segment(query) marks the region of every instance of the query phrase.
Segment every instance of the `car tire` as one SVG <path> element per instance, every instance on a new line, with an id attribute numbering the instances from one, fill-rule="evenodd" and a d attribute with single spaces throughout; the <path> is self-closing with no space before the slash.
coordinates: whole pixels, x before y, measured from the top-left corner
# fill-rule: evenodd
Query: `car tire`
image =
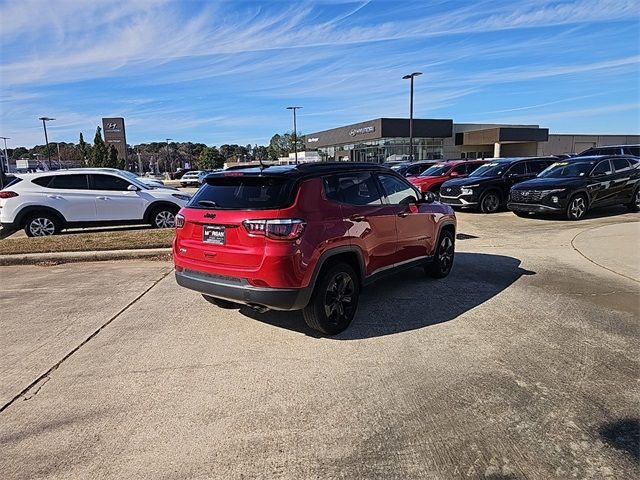
<path id="1" fill-rule="evenodd" d="M 240 309 L 241 305 L 230 301 L 209 296 L 202 294 L 203 298 L 212 304 L 222 309 Z"/>
<path id="2" fill-rule="evenodd" d="M 576 194 L 570 198 L 566 208 L 565 215 L 567 219 L 573 221 L 582 219 L 586 215 L 588 208 L 588 202 L 587 197 L 583 194 Z"/>
<path id="3" fill-rule="evenodd" d="M 481 196 L 480 203 L 480 211 L 483 213 L 494 213 L 499 210 L 501 201 L 499 193 L 495 191 L 488 191 Z"/>
<path id="4" fill-rule="evenodd" d="M 441 232 L 432 262 L 425 266 L 425 273 L 429 276 L 435 278 L 445 278 L 450 272 L 453 265 L 455 254 L 455 239 L 453 234 L 447 230 Z"/>
<path id="5" fill-rule="evenodd" d="M 303 316 L 307 325 L 312 329 L 326 335 L 335 335 L 345 330 L 350 324 L 356 314 L 360 291 L 360 284 L 358 276 L 353 268 L 345 263 L 336 263 L 323 271 L 316 284 L 309 303 L 303 310 Z"/>
<path id="6" fill-rule="evenodd" d="M 24 226 L 24 230 L 27 236 L 32 237 L 56 235 L 60 233 L 62 226 L 58 217 L 50 213 L 43 212 L 45 213 L 37 213 L 29 216 L 25 222 Z"/>
<path id="7" fill-rule="evenodd" d="M 632 199 L 632 200 L 628 205 L 627 203 L 627 208 L 632 212 L 636 212 L 640 211 L 640 188 L 637 188 L 634 193 Z"/>
<path id="8" fill-rule="evenodd" d="M 175 217 L 179 210 L 177 207 L 165 206 L 155 208 L 150 215 L 150 222 L 153 228 L 175 228 Z"/>

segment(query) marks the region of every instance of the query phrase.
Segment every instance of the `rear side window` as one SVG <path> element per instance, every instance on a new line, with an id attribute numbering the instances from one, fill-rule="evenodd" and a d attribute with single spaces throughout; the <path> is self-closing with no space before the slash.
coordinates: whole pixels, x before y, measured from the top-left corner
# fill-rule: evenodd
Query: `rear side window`
<path id="1" fill-rule="evenodd" d="M 624 171 L 630 169 L 630 167 L 629 163 L 627 159 L 621 158 L 613 158 L 612 161 L 616 172 Z"/>
<path id="2" fill-rule="evenodd" d="M 592 172 L 592 175 L 607 174 L 611 174 L 612 172 L 609 160 L 606 160 L 601 162 L 596 166 Z"/>
<path id="3" fill-rule="evenodd" d="M 466 164 L 466 173 L 469 174 L 478 168 L 482 165 L 484 165 L 481 163 L 468 163 L 470 164 Z"/>
<path id="4" fill-rule="evenodd" d="M 515 164 L 510 167 L 508 171 L 508 175 L 519 175 L 524 174 L 526 173 L 526 169 L 525 162 L 521 162 Z"/>
<path id="5" fill-rule="evenodd" d="M 627 154 L 636 156 L 640 156 L 640 146 L 629 146 L 623 148 L 624 153 Z"/>
<path id="6" fill-rule="evenodd" d="M 276 209 L 288 207 L 293 202 L 294 188 L 294 182 L 290 179 L 282 177 L 256 176 L 245 176 L 241 174 L 237 176 L 221 176 L 209 177 L 206 182 L 195 195 L 189 204 L 191 208 L 232 209 L 248 210 L 259 209 Z"/>
<path id="7" fill-rule="evenodd" d="M 32 183 L 48 188 L 55 189 L 80 190 L 84 190 L 88 189 L 87 176 L 83 174 L 74 174 L 70 175 L 57 175 L 41 177 L 32 180 Z"/>
<path id="8" fill-rule="evenodd" d="M 42 187 L 48 187 L 53 177 L 54 176 L 42 176 L 44 177 L 39 177 L 31 180 L 31 182 Z"/>
<path id="9" fill-rule="evenodd" d="M 533 173 L 538 174 L 544 170 L 553 163 L 552 161 L 540 160 L 535 160 L 537 161 L 532 161 L 528 162 L 528 168 L 531 173 Z"/>
<path id="10" fill-rule="evenodd" d="M 374 178 L 370 173 L 363 172 L 359 173 L 348 173 L 330 176 L 323 179 L 325 194 L 328 199 L 343 203 L 357 206 L 374 205 L 378 205 L 382 204 L 381 196 Z"/>
<path id="11" fill-rule="evenodd" d="M 18 177 L 14 177 L 9 180 L 9 181 L 4 187 L 5 189 L 18 183 L 22 181 L 22 179 Z"/>

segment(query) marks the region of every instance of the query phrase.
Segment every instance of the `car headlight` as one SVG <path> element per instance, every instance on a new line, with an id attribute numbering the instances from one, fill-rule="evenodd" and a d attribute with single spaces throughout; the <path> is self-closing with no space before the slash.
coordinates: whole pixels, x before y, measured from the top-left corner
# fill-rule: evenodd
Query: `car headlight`
<path id="1" fill-rule="evenodd" d="M 469 195 L 473 194 L 473 189 L 479 186 L 480 185 L 470 185 L 461 188 L 461 193 L 464 195 Z"/>
<path id="2" fill-rule="evenodd" d="M 184 194 L 179 193 L 175 193 L 171 195 L 173 196 L 173 197 L 186 202 L 187 200 L 188 202 L 191 198 L 191 196 Z"/>

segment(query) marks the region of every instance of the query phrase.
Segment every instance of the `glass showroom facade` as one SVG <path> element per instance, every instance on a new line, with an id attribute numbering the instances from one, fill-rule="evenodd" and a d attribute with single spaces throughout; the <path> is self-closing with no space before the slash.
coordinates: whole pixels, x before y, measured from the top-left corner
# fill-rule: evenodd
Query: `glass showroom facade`
<path id="1" fill-rule="evenodd" d="M 318 152 L 318 156 L 321 161 L 352 161 L 380 163 L 390 161 L 406 161 L 410 158 L 409 137 L 409 119 L 380 118 L 364 122 L 306 135 L 305 140 L 307 150 L 314 150 Z M 414 160 L 421 160 L 440 159 L 444 158 L 444 139 L 452 137 L 452 120 L 444 120 L 414 119 L 413 126 L 413 136 Z"/>
<path id="2" fill-rule="evenodd" d="M 393 161 L 408 160 L 410 152 L 409 138 L 382 138 L 380 139 L 348 144 L 323 147 L 317 149 L 319 157 L 322 161 L 341 161 L 339 160 L 381 163 L 387 161 Z M 420 160 L 443 159 L 443 138 L 431 138 L 414 138 L 414 160 Z"/>

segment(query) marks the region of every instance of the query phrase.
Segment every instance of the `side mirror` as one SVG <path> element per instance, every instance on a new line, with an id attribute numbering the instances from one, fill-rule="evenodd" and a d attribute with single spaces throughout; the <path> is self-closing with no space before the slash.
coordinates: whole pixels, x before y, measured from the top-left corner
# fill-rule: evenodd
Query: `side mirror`
<path id="1" fill-rule="evenodd" d="M 139 189 L 138 187 L 132 184 L 130 184 L 127 188 L 128 191 L 138 191 Z"/>
<path id="2" fill-rule="evenodd" d="M 433 203 L 436 199 L 436 197 L 434 193 L 429 191 L 425 192 L 422 192 L 422 199 L 423 203 Z"/>

